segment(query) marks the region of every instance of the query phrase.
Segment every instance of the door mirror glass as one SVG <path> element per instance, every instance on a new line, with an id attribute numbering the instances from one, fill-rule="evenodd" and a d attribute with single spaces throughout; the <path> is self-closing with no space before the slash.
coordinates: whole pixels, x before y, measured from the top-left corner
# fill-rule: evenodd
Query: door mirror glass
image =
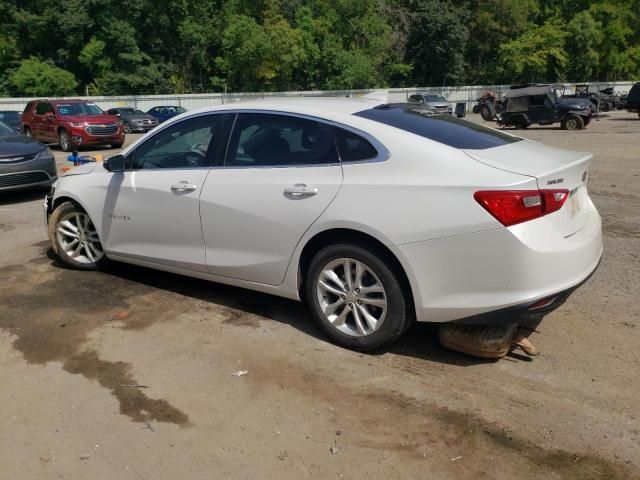
<path id="1" fill-rule="evenodd" d="M 122 155 L 116 155 L 109 158 L 103 163 L 105 169 L 111 172 L 121 172 L 125 170 L 125 157 Z"/>

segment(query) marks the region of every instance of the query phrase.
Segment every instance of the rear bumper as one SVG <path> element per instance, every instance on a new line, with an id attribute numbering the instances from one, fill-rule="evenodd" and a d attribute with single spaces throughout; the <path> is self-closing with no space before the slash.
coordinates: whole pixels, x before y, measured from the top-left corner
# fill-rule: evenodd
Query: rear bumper
<path id="1" fill-rule="evenodd" d="M 526 222 L 532 225 L 518 229 L 502 228 L 481 232 L 391 247 L 404 266 L 410 281 L 414 298 L 417 321 L 444 322 L 463 319 L 507 309 L 522 312 L 538 301 L 549 298 L 553 300 L 545 309 L 563 300 L 596 270 L 602 255 L 601 219 L 592 204 L 588 219 L 581 229 L 570 237 L 551 239 L 555 232 L 544 228 L 543 219 Z"/>

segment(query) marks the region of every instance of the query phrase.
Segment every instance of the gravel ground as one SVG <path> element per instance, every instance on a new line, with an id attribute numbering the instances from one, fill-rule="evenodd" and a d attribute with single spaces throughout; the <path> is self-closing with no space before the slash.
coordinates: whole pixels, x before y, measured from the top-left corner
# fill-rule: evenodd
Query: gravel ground
<path id="1" fill-rule="evenodd" d="M 545 319 L 532 339 L 543 353 L 533 360 L 515 354 L 498 361 L 482 361 L 440 348 L 434 327 L 418 324 L 392 350 L 374 355 L 356 354 L 325 342 L 304 307 L 294 302 L 224 286 L 114 263 L 106 272 L 78 272 L 65 269 L 50 252 L 43 225 L 41 192 L 0 195 L 0 394 L 0 479 L 76 479 L 343 478 L 498 479 L 519 476 L 529 478 L 640 478 L 640 320 L 638 300 L 640 281 L 640 173 L 638 149 L 640 122 L 637 116 L 618 111 L 575 133 L 549 127 L 530 128 L 521 135 L 555 146 L 594 152 L 589 191 L 603 217 L 605 254 L 598 272 L 561 307 Z M 56 151 L 60 166 L 67 155 Z M 231 375 L 245 369 L 246 376 Z"/>

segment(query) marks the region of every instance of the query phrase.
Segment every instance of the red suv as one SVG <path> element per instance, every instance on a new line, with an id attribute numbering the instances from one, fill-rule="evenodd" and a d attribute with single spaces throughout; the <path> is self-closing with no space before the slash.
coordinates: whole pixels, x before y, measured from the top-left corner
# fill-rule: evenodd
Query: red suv
<path id="1" fill-rule="evenodd" d="M 22 114 L 22 130 L 24 134 L 44 143 L 58 143 L 63 151 L 71 151 L 81 145 L 103 145 L 108 144 L 115 148 L 119 148 L 124 144 L 125 136 L 122 123 L 117 116 L 107 114 L 93 103 L 81 100 L 35 100 L 28 103 Z"/>

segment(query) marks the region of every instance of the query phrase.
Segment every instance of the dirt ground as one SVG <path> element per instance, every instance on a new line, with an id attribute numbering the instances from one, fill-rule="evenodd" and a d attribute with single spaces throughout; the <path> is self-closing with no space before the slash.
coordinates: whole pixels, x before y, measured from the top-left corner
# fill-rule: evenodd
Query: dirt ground
<path id="1" fill-rule="evenodd" d="M 0 479 L 295 479 L 306 478 L 329 479 L 467 479 L 640 478 L 640 206 L 640 121 L 636 115 L 618 111 L 573 134 L 553 127 L 530 128 L 521 135 L 555 146 L 594 152 L 590 183 L 590 194 L 603 216 L 605 253 L 598 272 L 561 307 L 545 319 L 532 339 L 543 353 L 534 360 L 515 354 L 498 361 L 482 361 L 440 348 L 434 326 L 418 325 L 388 352 L 365 356 L 326 343 L 301 304 L 243 290 L 115 263 L 105 272 L 77 272 L 64 268 L 50 252 L 43 224 L 42 192 L 0 195 Z M 246 376 L 231 376 L 237 370 L 249 370 Z M 66 155 L 56 151 L 61 166 Z"/>

